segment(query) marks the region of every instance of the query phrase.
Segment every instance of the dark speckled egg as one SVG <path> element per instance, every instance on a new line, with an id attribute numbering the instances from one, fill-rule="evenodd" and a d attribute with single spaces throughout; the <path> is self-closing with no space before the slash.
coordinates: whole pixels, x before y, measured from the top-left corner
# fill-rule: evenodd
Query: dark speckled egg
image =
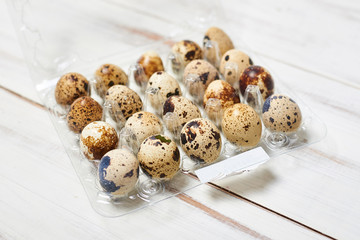
<path id="1" fill-rule="evenodd" d="M 264 68 L 260 66 L 258 66 L 254 65 L 247 68 L 241 73 L 240 78 L 239 84 L 241 92 L 243 96 L 248 85 L 256 85 L 260 88 L 259 89 L 264 101 L 271 95 L 274 93 L 274 82 L 269 72 Z"/>
<path id="2" fill-rule="evenodd" d="M 98 173 L 99 178 L 99 182 L 104 191 L 113 195 L 124 195 L 131 191 L 135 186 L 137 182 L 139 175 L 139 163 L 134 154 L 129 151 L 125 149 L 116 149 L 110 151 L 103 156 L 99 164 Z"/>
<path id="3" fill-rule="evenodd" d="M 180 167 L 180 153 L 175 142 L 167 136 L 161 135 L 154 135 L 145 139 L 141 145 L 137 156 L 141 167 L 144 173 L 153 179 L 166 180 L 172 179 L 178 171 Z"/>
<path id="4" fill-rule="evenodd" d="M 113 64 L 104 64 L 98 68 L 95 73 L 96 84 L 95 84 L 98 94 L 103 98 L 107 90 L 111 87 L 115 85 L 127 85 L 128 81 L 128 78 L 125 72 L 119 67 Z"/>
<path id="5" fill-rule="evenodd" d="M 142 110 L 143 104 L 141 99 L 137 93 L 131 89 L 126 86 L 120 85 L 115 85 L 109 89 L 106 93 L 105 99 L 111 104 L 111 113 L 113 118 L 118 121 L 123 122 L 133 115 L 133 114 Z"/>
<path id="6" fill-rule="evenodd" d="M 202 118 L 198 118 L 190 121 L 183 126 L 180 137 L 180 142 L 181 146 L 184 151 L 192 160 L 197 161 L 203 163 L 210 163 L 215 161 L 219 157 L 221 150 L 222 142 L 219 129 L 213 124 L 210 120 Z"/>
<path id="7" fill-rule="evenodd" d="M 216 68 L 208 62 L 204 60 L 195 60 L 193 61 L 187 65 L 184 71 L 184 81 L 191 95 L 196 96 L 201 96 L 201 99 L 206 89 L 211 82 L 215 80 L 219 79 L 219 74 Z M 194 81 L 188 81 L 188 76 L 196 76 L 199 78 L 193 80 L 196 80 Z"/>
<path id="8" fill-rule="evenodd" d="M 197 59 L 201 59 L 203 58 L 203 54 L 202 50 L 198 44 L 192 41 L 188 40 L 184 40 L 174 44 L 172 47 L 172 52 L 179 55 L 182 60 L 184 64 L 184 67 L 193 60 Z"/>
<path id="9" fill-rule="evenodd" d="M 146 51 L 137 61 L 137 63 L 142 66 L 143 69 L 146 77 L 140 76 L 142 75 L 135 74 L 135 80 L 139 85 L 144 84 L 146 84 L 152 75 L 156 72 L 160 71 L 164 71 L 164 68 L 163 63 L 159 55 L 154 51 Z"/>
<path id="10" fill-rule="evenodd" d="M 87 97 L 82 97 L 77 99 L 72 103 L 69 111 L 67 115 L 67 120 L 69 128 L 73 131 L 77 133 L 80 133 L 85 127 L 87 125 L 92 122 L 96 121 L 100 121 L 102 118 L 102 108 L 100 104 L 90 97 L 86 96 Z"/>
<path id="11" fill-rule="evenodd" d="M 163 115 L 165 115 L 170 112 L 176 114 L 178 118 L 178 121 L 172 121 L 166 122 L 167 126 L 167 128 L 171 131 L 173 131 L 183 126 L 189 121 L 195 118 L 200 118 L 201 114 L 198 107 L 190 100 L 184 97 L 180 96 L 170 96 L 165 102 L 163 106 Z"/>
<path id="12" fill-rule="evenodd" d="M 300 109 L 297 103 L 289 97 L 282 95 L 273 95 L 267 98 L 263 106 L 263 113 L 262 115 L 264 126 L 271 131 L 278 132 L 294 132 L 301 126 L 302 117 Z"/>
<path id="13" fill-rule="evenodd" d="M 82 75 L 81 74 L 72 72 L 73 73 L 68 73 L 63 75 L 59 80 L 57 83 L 55 90 L 55 98 L 57 103 L 63 105 L 69 105 L 73 103 L 76 99 L 83 96 L 87 96 L 88 94 L 89 83 L 87 79 Z"/>
<path id="14" fill-rule="evenodd" d="M 215 119 L 216 114 L 218 114 L 218 112 L 214 112 L 213 108 L 206 108 L 206 105 L 209 99 L 217 99 L 220 101 L 221 105 L 221 109 L 224 110 L 228 107 L 232 106 L 232 105 L 240 102 L 240 99 L 238 94 L 236 91 L 229 83 L 222 80 L 215 80 L 209 85 L 205 92 L 203 101 L 203 105 L 210 119 Z"/>

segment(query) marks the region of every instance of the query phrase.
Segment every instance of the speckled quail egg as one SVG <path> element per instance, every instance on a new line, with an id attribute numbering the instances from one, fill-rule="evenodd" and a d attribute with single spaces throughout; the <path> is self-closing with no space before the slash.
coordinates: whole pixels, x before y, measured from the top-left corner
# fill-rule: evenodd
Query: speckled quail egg
<path id="1" fill-rule="evenodd" d="M 203 58 L 203 54 L 202 50 L 198 44 L 192 41 L 188 40 L 184 40 L 174 44 L 172 47 L 172 52 L 179 55 L 180 58 L 184 65 L 182 66 L 184 67 L 193 60 L 197 59 L 201 59 Z M 176 69 L 176 67 L 180 68 L 180 66 L 174 66 Z M 181 63 L 176 63 L 179 64 Z"/>
<path id="2" fill-rule="evenodd" d="M 149 112 L 141 111 L 134 114 L 126 121 L 125 126 L 125 127 L 129 129 L 134 133 L 139 144 L 141 144 L 145 139 L 146 138 L 152 135 L 159 134 L 162 132 L 162 125 L 158 117 L 154 114 Z"/>
<path id="3" fill-rule="evenodd" d="M 124 195 L 130 192 L 135 186 L 138 180 L 139 174 L 139 163 L 135 155 L 129 151 L 125 149 L 114 149 L 105 154 L 102 158 L 99 164 L 98 170 L 99 182 L 104 191 L 113 195 Z"/>
<path id="4" fill-rule="evenodd" d="M 152 89 L 157 93 L 148 93 L 148 99 L 153 107 L 156 109 L 160 109 L 168 97 L 176 95 L 182 96 L 182 92 L 178 82 L 171 75 L 166 72 L 162 71 L 153 74 L 149 80 L 147 87 L 147 92 L 148 90 Z"/>
<path id="5" fill-rule="evenodd" d="M 261 138 L 262 128 L 261 120 L 259 116 L 252 107 L 242 103 L 238 103 L 231 106 L 225 110 L 222 121 L 222 129 L 223 133 L 228 140 L 238 146 L 247 147 L 251 147 L 256 146 L 259 142 Z"/>
<path id="6" fill-rule="evenodd" d="M 233 86 L 238 80 L 241 73 L 248 67 L 252 65 L 253 65 L 253 63 L 251 59 L 248 55 L 241 51 L 236 49 L 232 49 L 232 50 L 227 51 L 223 56 L 221 60 L 220 67 L 220 73 L 223 74 L 223 75 L 227 82 L 228 82 Z M 230 64 L 233 63 L 236 67 L 237 65 L 237 69 L 233 69 L 233 66 Z M 228 68 L 230 69 L 226 69 L 226 67 Z"/>
<path id="7" fill-rule="evenodd" d="M 211 82 L 215 80 L 219 79 L 219 74 L 216 68 L 208 62 L 204 60 L 195 60 L 193 61 L 187 65 L 184 71 L 184 81 L 191 95 L 203 97 L 203 94 L 206 89 Z M 190 81 L 189 79 L 190 76 Z"/>
<path id="8" fill-rule="evenodd" d="M 95 73 L 96 84 L 95 84 L 98 94 L 102 97 L 104 96 L 107 90 L 111 87 L 115 85 L 127 85 L 128 81 L 128 78 L 125 72 L 119 67 L 113 64 L 104 64 L 98 68 Z"/>
<path id="9" fill-rule="evenodd" d="M 263 106 L 262 116 L 263 120 L 264 126 L 268 129 L 275 132 L 295 132 L 300 127 L 302 119 L 302 115 L 299 107 L 297 103 L 289 97 L 282 95 L 276 94 L 278 95 L 273 95 L 267 98 Z"/>
<path id="10" fill-rule="evenodd" d="M 202 117 L 199 108 L 190 100 L 184 97 L 180 96 L 173 96 L 168 98 L 165 102 L 163 106 L 163 115 L 164 117 L 167 113 L 171 113 L 175 114 L 176 118 L 172 121 L 165 121 L 165 123 L 168 129 L 173 132 L 180 128 L 181 127 L 182 128 L 185 124 L 187 122 L 193 119 Z"/>
<path id="11" fill-rule="evenodd" d="M 222 80 L 216 80 L 212 82 L 211 82 L 205 92 L 204 97 L 203 104 L 205 108 L 208 99 L 212 98 L 219 99 L 221 103 L 222 108 L 224 109 L 236 103 L 239 103 L 240 101 L 239 95 L 236 91 L 229 83 Z"/>
<path id="12" fill-rule="evenodd" d="M 142 101 L 137 93 L 131 89 L 126 86 L 120 85 L 115 85 L 109 89 L 106 93 L 105 100 L 111 104 L 111 113 L 113 118 L 117 121 L 124 122 L 135 113 L 141 111 L 143 106 Z"/>
<path id="13" fill-rule="evenodd" d="M 206 32 L 203 41 L 203 46 L 206 47 L 206 45 L 209 40 L 212 41 L 216 42 L 218 46 L 220 54 L 219 59 L 220 60 L 223 55 L 229 50 L 234 48 L 234 46 L 231 39 L 230 38 L 224 31 L 219 28 L 215 27 L 210 27 Z M 207 55 L 207 58 L 210 62 L 215 63 L 217 59 L 215 58 L 217 58 L 215 50 L 210 49 Z"/>
<path id="14" fill-rule="evenodd" d="M 89 124 L 82 130 L 80 138 L 80 149 L 89 160 L 101 159 L 104 154 L 111 150 L 116 148 L 118 143 L 118 138 L 116 130 L 109 124 L 105 122 L 101 121 L 96 121 Z"/>
<path id="15" fill-rule="evenodd" d="M 185 124 L 181 131 L 180 139 L 180 143 L 183 150 L 192 160 L 197 161 L 201 163 L 210 163 L 215 161 L 219 157 L 221 150 L 222 142 L 219 129 L 213 124 L 210 120 L 202 118 L 198 118 L 190 121 Z"/>
<path id="16" fill-rule="evenodd" d="M 81 97 L 77 99 L 72 103 L 69 111 L 67 115 L 67 120 L 69 128 L 73 131 L 77 133 L 79 133 L 83 130 L 85 126 L 92 122 L 96 121 L 100 121 L 102 118 L 102 108 L 100 104 L 98 103 L 93 99 L 91 97 L 85 96 L 86 97 Z"/>
<path id="17" fill-rule="evenodd" d="M 137 63 L 143 68 L 145 76 L 140 75 L 136 73 L 135 74 L 135 80 L 139 85 L 146 84 L 152 75 L 156 72 L 160 71 L 164 71 L 164 68 L 163 63 L 159 55 L 154 51 L 146 51 L 137 61 Z"/>
<path id="18" fill-rule="evenodd" d="M 70 73 L 64 74 L 59 80 L 57 83 L 55 90 L 55 98 L 57 103 L 63 105 L 69 105 L 73 103 L 77 98 L 88 95 L 89 85 L 89 83 L 87 79 L 82 75 L 78 73 L 72 72 Z"/>
<path id="19" fill-rule="evenodd" d="M 274 82 L 269 72 L 264 68 L 260 66 L 253 65 L 245 69 L 241 74 L 239 84 L 241 93 L 243 96 L 248 85 L 256 85 L 260 88 L 259 89 L 264 101 L 266 100 L 266 98 L 273 94 L 274 90 Z"/>
<path id="20" fill-rule="evenodd" d="M 153 179 L 164 180 L 168 180 L 172 178 L 178 171 L 180 167 L 180 155 L 179 151 L 175 142 L 168 137 L 163 135 L 154 135 L 145 139 L 141 145 L 137 156 L 141 167 L 144 173 Z"/>

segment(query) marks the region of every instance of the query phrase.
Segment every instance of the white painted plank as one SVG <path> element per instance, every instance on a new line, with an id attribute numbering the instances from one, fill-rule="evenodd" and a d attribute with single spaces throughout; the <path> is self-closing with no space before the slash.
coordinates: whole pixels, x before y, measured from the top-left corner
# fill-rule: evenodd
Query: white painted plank
<path id="1" fill-rule="evenodd" d="M 2 118 L 0 120 L 0 144 L 2 151 L 0 174 L 0 188 L 1 196 L 0 213 L 0 236 L 6 239 L 89 239 L 146 238 L 168 239 L 170 233 L 173 239 L 190 239 L 195 236 L 200 236 L 205 239 L 266 239 L 270 238 L 285 239 L 295 234 L 301 239 L 323 239 L 321 235 L 250 204 L 236 199 L 213 188 L 204 185 L 184 195 L 166 200 L 143 210 L 118 218 L 104 218 L 93 211 L 78 179 L 44 110 L 0 89 L 0 109 Z"/>
<path id="2" fill-rule="evenodd" d="M 359 2 L 355 0 L 336 1 L 332 0 L 316 1 L 307 0 L 303 1 L 287 1 L 283 0 L 271 1 L 255 1 L 245 0 L 240 2 L 234 0 L 223 2 L 225 11 L 225 15 L 230 22 L 229 29 L 235 29 L 233 33 L 241 38 L 256 51 L 270 58 L 277 59 L 285 63 L 294 65 L 338 79 L 345 82 L 356 83 L 359 87 L 360 81 L 355 70 L 360 62 L 360 56 L 356 53 L 360 51 L 360 9 Z"/>
<path id="3" fill-rule="evenodd" d="M 39 99 L 36 93 L 32 82 L 29 76 L 29 73 L 22 53 L 18 42 L 16 36 L 13 26 L 7 11 L 7 7 L 4 1 L 0 1 L 0 20 L 1 24 L 0 33 L 0 70 L 0 84 L 7 87 L 12 90 L 17 92 L 22 95 L 39 102 Z"/>

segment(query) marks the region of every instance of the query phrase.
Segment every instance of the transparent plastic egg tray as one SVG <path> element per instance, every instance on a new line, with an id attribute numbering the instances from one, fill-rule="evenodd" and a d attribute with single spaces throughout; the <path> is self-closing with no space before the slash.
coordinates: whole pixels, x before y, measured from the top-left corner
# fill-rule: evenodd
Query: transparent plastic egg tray
<path id="1" fill-rule="evenodd" d="M 147 51 L 152 50 L 158 53 L 162 59 L 166 72 L 170 73 L 180 84 L 182 95 L 196 103 L 200 110 L 202 117 L 207 118 L 206 110 L 201 103 L 203 91 L 193 97 L 188 90 L 187 84 L 198 81 L 199 76 L 188 76 L 184 81 L 183 72 L 184 65 L 178 55 L 171 51 L 171 46 L 176 42 L 187 39 L 198 43 L 203 49 L 205 58 L 210 51 L 217 51 L 217 43 L 210 41 L 203 47 L 204 32 L 211 26 L 216 26 L 224 30 L 232 40 L 236 48 L 249 55 L 255 65 L 265 67 L 273 77 L 275 85 L 275 93 L 280 93 L 288 96 L 295 100 L 301 110 L 302 116 L 302 124 L 296 132 L 289 134 L 268 131 L 263 125 L 261 142 L 252 149 L 238 147 L 228 141 L 221 132 L 222 143 L 220 156 L 213 165 L 232 159 L 242 161 L 242 167 L 227 170 L 207 180 L 214 180 L 251 169 L 266 161 L 262 159 L 257 161 L 251 153 L 254 149 L 260 149 L 270 158 L 316 142 L 322 139 L 326 133 L 325 125 L 318 118 L 298 97 L 283 84 L 276 74 L 271 71 L 251 49 L 244 45 L 238 32 L 234 32 L 224 18 L 218 1 L 181 1 L 170 3 L 166 1 L 147 2 L 143 1 L 72 1 L 66 0 L 54 3 L 41 0 L 7 0 L 8 4 L 35 87 L 42 101 L 49 111 L 51 119 L 95 211 L 104 216 L 117 217 L 145 207 L 203 184 L 195 177 L 198 170 L 208 168 L 212 165 L 194 161 L 185 154 L 179 143 L 179 129 L 166 129 L 164 122 L 177 122 L 176 116 L 169 114 L 163 116 L 162 107 L 154 109 L 149 102 L 149 95 L 156 96 L 158 90 L 136 83 L 135 78 L 145 73 L 137 61 L 140 56 Z M 163 123 L 163 134 L 175 140 L 180 151 L 181 166 L 179 172 L 171 179 L 167 181 L 153 180 L 140 170 L 139 179 L 134 189 L 125 196 L 114 196 L 103 191 L 98 180 L 98 160 L 90 161 L 82 154 L 79 145 L 79 135 L 69 130 L 66 117 L 69 107 L 62 107 L 56 103 L 54 94 L 56 83 L 63 74 L 70 72 L 79 72 L 90 81 L 90 96 L 103 106 L 103 120 L 114 126 L 119 135 L 119 148 L 126 148 L 136 153 L 140 144 L 131 132 L 124 128 L 124 123 L 115 121 L 111 116 L 111 104 L 103 100 L 96 92 L 94 73 L 99 66 L 106 63 L 112 63 L 123 69 L 128 75 L 129 82 L 128 87 L 138 93 L 144 105 L 143 110 L 157 114 Z M 258 87 L 250 85 L 246 90 L 245 95 L 239 94 L 242 103 L 250 104 L 261 116 L 263 102 Z M 213 123 L 221 129 L 221 113 L 213 118 Z M 217 109 L 219 103 L 214 100 L 205 107 Z M 228 71 L 236 72 L 236 67 L 228 63 Z M 175 63 L 179 70 L 174 72 Z M 219 65 L 219 57 L 214 65 Z"/>

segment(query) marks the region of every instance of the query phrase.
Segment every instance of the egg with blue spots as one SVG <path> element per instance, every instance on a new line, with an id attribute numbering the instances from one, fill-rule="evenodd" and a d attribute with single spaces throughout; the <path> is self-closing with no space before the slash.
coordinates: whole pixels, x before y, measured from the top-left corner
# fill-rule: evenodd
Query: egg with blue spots
<path id="1" fill-rule="evenodd" d="M 269 130 L 273 132 L 282 132 L 289 133 L 297 131 L 301 124 L 302 119 L 302 115 L 300 109 L 298 105 L 294 100 L 289 97 L 284 95 L 276 94 L 277 95 L 272 95 L 265 100 L 263 107 L 262 114 L 264 126 Z"/>
<path id="2" fill-rule="evenodd" d="M 138 180 L 139 174 L 139 163 L 136 157 L 133 153 L 128 150 L 124 149 L 116 149 L 110 151 L 103 156 L 99 164 L 98 172 L 99 176 L 99 182 L 101 186 L 104 191 L 113 195 L 125 195 L 133 190 Z"/>

